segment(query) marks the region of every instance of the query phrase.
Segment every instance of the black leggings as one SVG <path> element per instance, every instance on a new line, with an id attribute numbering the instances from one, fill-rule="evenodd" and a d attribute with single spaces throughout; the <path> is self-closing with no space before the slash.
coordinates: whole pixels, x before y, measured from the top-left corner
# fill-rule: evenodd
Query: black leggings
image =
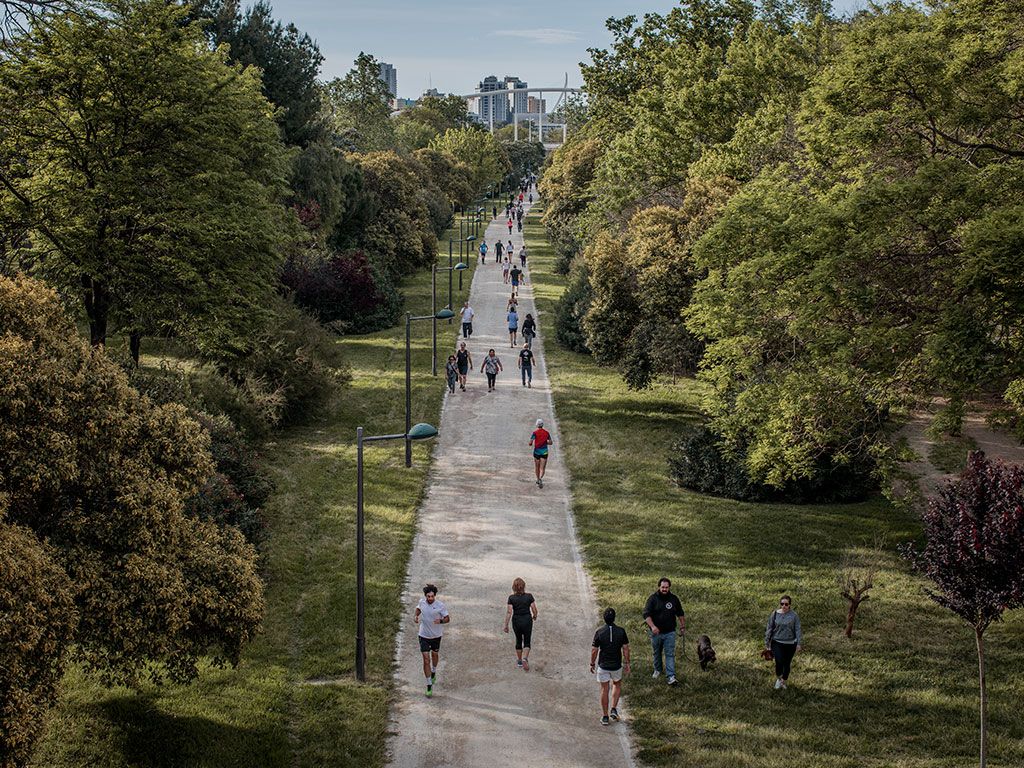
<path id="1" fill-rule="evenodd" d="M 494 388 L 496 384 L 496 378 L 497 374 L 486 373 L 489 388 Z"/>
<path id="2" fill-rule="evenodd" d="M 533 620 L 529 617 L 514 617 L 512 624 L 516 642 L 515 646 L 516 650 L 530 649 L 531 643 Z"/>
<path id="3" fill-rule="evenodd" d="M 772 641 L 771 648 L 775 663 L 776 676 L 781 678 L 786 681 L 790 674 L 792 660 L 796 652 L 796 643 L 781 643 L 776 641 Z"/>

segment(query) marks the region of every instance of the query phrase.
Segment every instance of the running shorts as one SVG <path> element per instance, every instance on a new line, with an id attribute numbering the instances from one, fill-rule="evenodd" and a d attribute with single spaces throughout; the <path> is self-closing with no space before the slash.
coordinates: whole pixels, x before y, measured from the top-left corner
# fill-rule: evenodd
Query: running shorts
<path id="1" fill-rule="evenodd" d="M 419 644 L 421 653 L 438 652 L 440 648 L 442 637 L 434 638 L 425 638 L 421 636 L 418 636 Z"/>

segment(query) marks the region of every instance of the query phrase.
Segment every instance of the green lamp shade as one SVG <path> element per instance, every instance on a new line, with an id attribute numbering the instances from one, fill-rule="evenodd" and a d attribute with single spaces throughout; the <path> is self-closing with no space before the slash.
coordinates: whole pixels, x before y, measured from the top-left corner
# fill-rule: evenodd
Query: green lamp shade
<path id="1" fill-rule="evenodd" d="M 455 313 L 450 309 L 445 308 L 441 310 L 435 315 L 436 319 L 449 319 L 454 317 Z"/>
<path id="2" fill-rule="evenodd" d="M 460 262 L 454 266 L 454 270 L 458 271 L 462 271 L 468 269 L 468 265 L 464 263 Z"/>
<path id="3" fill-rule="evenodd" d="M 410 428 L 409 437 L 412 440 L 420 440 L 434 438 L 438 433 L 438 429 L 427 423 L 419 423 Z"/>
<path id="4" fill-rule="evenodd" d="M 474 241 L 476 240 L 476 236 L 474 235 L 469 235 L 465 238 L 467 242 L 468 241 Z"/>

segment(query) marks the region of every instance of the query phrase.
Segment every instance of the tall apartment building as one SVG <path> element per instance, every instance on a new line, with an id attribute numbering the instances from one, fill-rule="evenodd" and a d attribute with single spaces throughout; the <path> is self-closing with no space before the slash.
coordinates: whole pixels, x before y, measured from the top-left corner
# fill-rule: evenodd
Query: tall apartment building
<path id="1" fill-rule="evenodd" d="M 528 96 L 525 92 L 508 94 L 511 113 L 520 114 L 527 112 L 528 100 Z M 507 75 L 504 79 L 504 89 L 527 88 L 527 83 L 522 81 L 517 77 Z"/>
<path id="2" fill-rule="evenodd" d="M 379 61 L 379 78 L 386 84 L 393 102 L 397 98 L 397 71 L 393 65 Z"/>
<path id="3" fill-rule="evenodd" d="M 478 101 L 478 114 L 483 125 L 491 125 L 492 121 L 495 126 L 504 125 L 509 119 L 507 94 L 481 97 Z M 478 85 L 478 92 L 483 93 L 504 89 L 504 84 L 494 75 L 485 77 Z"/>
<path id="4" fill-rule="evenodd" d="M 542 99 L 532 96 L 528 96 L 527 101 L 527 112 L 534 115 L 538 115 L 542 113 L 546 113 L 546 99 Z"/>

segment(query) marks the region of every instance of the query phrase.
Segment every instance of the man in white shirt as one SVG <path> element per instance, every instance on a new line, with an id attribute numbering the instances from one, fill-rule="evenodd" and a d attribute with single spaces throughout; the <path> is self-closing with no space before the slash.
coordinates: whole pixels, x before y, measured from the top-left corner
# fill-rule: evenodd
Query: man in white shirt
<path id="1" fill-rule="evenodd" d="M 439 652 L 443 631 L 443 625 L 449 623 L 450 619 L 448 611 L 444 603 L 436 598 L 437 587 L 428 583 L 423 589 L 424 597 L 420 599 L 414 614 L 414 622 L 418 624 L 418 638 L 423 661 L 423 667 L 426 684 L 426 696 L 431 698 L 433 685 L 436 680 L 436 671 L 439 660 Z"/>
<path id="2" fill-rule="evenodd" d="M 463 338 L 468 338 L 473 334 L 472 321 L 475 315 L 474 311 L 470 306 L 467 299 L 461 312 Z"/>

